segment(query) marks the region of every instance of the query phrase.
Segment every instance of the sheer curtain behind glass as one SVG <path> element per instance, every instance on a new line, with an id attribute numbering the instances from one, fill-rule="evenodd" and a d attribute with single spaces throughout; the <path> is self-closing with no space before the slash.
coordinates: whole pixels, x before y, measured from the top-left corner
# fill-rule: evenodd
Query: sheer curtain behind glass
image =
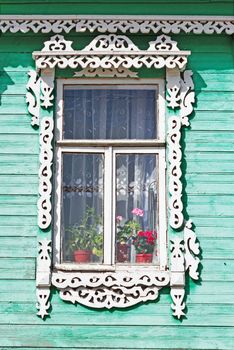
<path id="1" fill-rule="evenodd" d="M 64 112 L 63 137 L 66 139 L 131 139 L 156 139 L 156 90 L 117 89 L 83 89 L 77 89 L 77 87 L 67 86 L 64 90 Z"/>
<path id="2" fill-rule="evenodd" d="M 157 87 L 144 87 L 102 86 L 87 87 L 67 85 L 64 89 L 63 139 L 90 140 L 110 139 L 132 140 L 148 140 L 157 138 Z M 119 226 L 133 220 L 133 209 L 136 208 L 144 210 L 144 217 L 138 217 L 141 230 L 156 230 L 157 188 L 156 190 L 157 166 L 156 156 L 148 154 L 138 154 L 132 155 L 130 151 L 127 155 L 118 154 L 116 158 L 116 167 L 115 172 L 117 179 L 117 206 L 116 216 L 122 216 L 123 220 Z M 73 184 L 78 182 L 83 192 L 78 194 L 75 186 L 66 196 L 70 199 L 64 199 L 63 220 L 65 226 L 72 223 L 78 225 L 83 223 L 87 210 L 87 205 L 93 208 L 102 219 L 103 201 L 103 192 L 100 192 L 100 184 L 98 193 L 94 191 L 95 184 L 103 181 L 103 175 L 100 170 L 104 165 L 104 161 L 96 155 L 74 155 L 70 156 L 66 155 L 64 162 L 64 175 L 68 182 Z M 135 262 L 133 257 L 129 255 L 126 261 Z M 87 188 L 87 183 L 91 183 L 92 191 Z M 125 180 L 124 188 L 118 189 Z M 102 262 L 103 251 L 99 261 Z M 67 259 L 73 259 L 68 254 Z M 108 192 L 111 189 L 103 189 Z M 69 238 L 65 234 L 65 239 Z M 150 192 L 150 183 L 152 187 Z"/>

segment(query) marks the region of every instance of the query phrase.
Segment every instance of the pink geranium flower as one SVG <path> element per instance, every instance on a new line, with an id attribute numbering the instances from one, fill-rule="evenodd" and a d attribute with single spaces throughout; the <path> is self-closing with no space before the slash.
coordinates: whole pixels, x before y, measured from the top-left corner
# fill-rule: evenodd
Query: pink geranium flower
<path id="1" fill-rule="evenodd" d="M 120 215 L 119 214 L 116 218 L 117 223 L 118 222 L 121 222 L 123 219 L 124 218 Z"/>
<path id="2" fill-rule="evenodd" d="M 141 209 L 139 208 L 135 208 L 132 210 L 132 214 L 136 214 L 134 215 L 142 217 L 144 215 L 144 211 Z"/>

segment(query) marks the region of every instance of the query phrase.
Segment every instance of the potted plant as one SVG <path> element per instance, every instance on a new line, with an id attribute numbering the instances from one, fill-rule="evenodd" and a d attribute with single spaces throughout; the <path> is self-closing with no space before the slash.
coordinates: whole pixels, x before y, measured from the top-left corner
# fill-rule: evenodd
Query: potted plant
<path id="1" fill-rule="evenodd" d="M 134 237 L 133 242 L 136 252 L 136 263 L 151 263 L 152 261 L 153 253 L 157 236 L 155 231 L 151 230 L 152 231 L 138 231 L 137 235 Z"/>
<path id="2" fill-rule="evenodd" d="M 69 238 L 67 241 L 67 250 L 69 254 L 73 256 L 74 261 L 80 263 L 86 263 L 91 261 L 91 256 L 98 257 L 102 256 L 103 249 L 103 245 L 102 222 L 101 218 L 96 214 L 94 209 L 88 207 L 80 224 L 71 226 L 67 231 Z"/>
<path id="3" fill-rule="evenodd" d="M 130 259 L 130 252 L 132 237 L 134 236 L 135 232 L 140 231 L 141 227 L 137 219 L 128 220 L 124 225 L 120 225 L 121 221 L 124 219 L 120 215 L 116 217 L 117 225 L 117 262 L 128 262 Z M 138 208 L 134 208 L 132 211 L 132 214 L 138 216 L 143 216 L 144 211 Z"/>

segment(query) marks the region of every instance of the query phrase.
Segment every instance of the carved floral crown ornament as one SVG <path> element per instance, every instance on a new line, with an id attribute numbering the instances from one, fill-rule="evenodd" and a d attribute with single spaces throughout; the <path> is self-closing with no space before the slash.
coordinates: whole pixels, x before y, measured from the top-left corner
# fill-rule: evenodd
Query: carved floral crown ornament
<path id="1" fill-rule="evenodd" d="M 191 221 L 185 222 L 183 215 L 181 168 L 182 154 L 180 142 L 181 134 L 181 126 L 189 126 L 189 117 L 193 110 L 194 96 L 192 76 L 192 72 L 185 69 L 190 51 L 181 51 L 178 47 L 176 42 L 166 35 L 160 35 L 154 41 L 150 41 L 147 50 L 141 50 L 127 36 L 110 34 L 106 35 L 102 34 L 93 39 L 83 50 L 73 50 L 71 41 L 66 41 L 62 35 L 56 35 L 44 43 L 42 50 L 33 52 L 36 65 L 36 71 L 30 71 L 26 97 L 28 104 L 28 110 L 32 117 L 32 125 L 40 125 L 40 160 L 38 214 L 38 224 L 41 230 L 39 240 L 39 250 L 37 262 L 37 281 L 38 315 L 44 318 L 48 313 L 51 284 L 58 289 L 62 299 L 73 303 L 78 302 L 87 306 L 97 308 L 128 307 L 144 301 L 157 299 L 159 290 L 164 286 L 170 285 L 172 300 L 173 315 L 179 318 L 184 315 L 185 275 L 187 270 L 191 278 L 198 279 L 199 251 L 199 245 L 196 241 L 196 236 L 192 229 Z M 170 238 L 171 246 L 170 265 L 169 269 L 157 270 L 153 267 L 149 272 L 140 271 L 132 273 L 128 271 L 121 272 L 68 272 L 52 269 L 51 264 L 51 238 L 47 230 L 51 223 L 51 199 L 52 187 L 51 180 L 52 174 L 51 169 L 53 161 L 52 143 L 53 133 L 53 113 L 52 109 L 54 101 L 54 71 L 56 67 L 60 69 L 70 68 L 75 69 L 81 69 L 74 76 L 106 76 L 106 73 L 121 77 L 134 76 L 138 73 L 130 72 L 131 68 L 139 69 L 143 67 L 159 69 L 166 68 L 167 93 L 167 107 L 173 110 L 180 110 L 168 118 L 168 156 L 169 166 L 168 173 L 169 181 L 168 186 L 170 195 L 169 202 L 169 223 L 174 232 L 173 237 Z M 47 111 L 48 115 L 40 120 L 41 107 Z M 182 238 L 179 231 L 183 232 Z"/>

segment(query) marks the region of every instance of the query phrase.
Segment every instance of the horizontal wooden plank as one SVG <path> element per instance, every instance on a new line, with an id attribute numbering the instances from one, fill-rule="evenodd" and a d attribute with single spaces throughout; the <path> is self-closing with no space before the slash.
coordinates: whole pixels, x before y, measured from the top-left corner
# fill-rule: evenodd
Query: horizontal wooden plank
<path id="1" fill-rule="evenodd" d="M 26 220 L 24 216 L 23 221 L 22 223 L 22 217 L 20 217 L 21 221 L 21 226 L 20 224 L 13 226 L 11 220 L 12 218 L 7 218 L 8 220 L 8 225 L 1 225 L 0 228 L 0 236 L 9 237 L 15 237 L 16 240 L 17 238 L 16 237 L 36 237 L 39 230 L 38 226 L 36 225 L 37 221 L 37 216 L 33 217 L 34 224 L 28 220 Z M 0 216 L 0 222 L 1 220 L 2 216 L 1 218 Z M 19 217 L 17 217 L 14 218 L 15 219 Z M 14 224 L 15 224 L 15 220 L 14 220 Z"/>
<path id="2" fill-rule="evenodd" d="M 25 280 L 30 279 L 34 279 L 35 281 L 35 259 L 30 258 L 24 259 L 26 258 L 21 258 L 18 257 L 14 258 L 1 258 L 0 263 L 0 279 L 6 279 L 4 280 L 14 279 L 16 280 L 19 279 Z"/>
<path id="3" fill-rule="evenodd" d="M 3 135 L 5 134 L 0 134 L 0 150 L 1 154 L 7 153 L 22 154 L 38 154 L 39 152 L 39 136 L 36 134 L 23 134 L 19 135 L 11 134 Z"/>
<path id="4" fill-rule="evenodd" d="M 11 227 L 15 226 L 24 227 L 29 227 L 37 225 L 37 215 L 33 216 L 27 216 L 29 215 L 21 216 L 16 215 L 12 216 L 9 216 L 5 215 L 1 216 L 0 214 L 0 227 L 6 226 Z"/>
<path id="5" fill-rule="evenodd" d="M 38 135 L 39 134 L 39 130 L 35 126 L 35 128 L 30 125 L 31 121 L 30 115 L 26 114 L 0 114 L 0 134 L 15 134 L 15 135 L 16 139 L 18 137 L 16 134 L 34 134 Z M 24 112 L 26 113 L 26 109 Z"/>
<path id="6" fill-rule="evenodd" d="M 233 196 L 229 196 L 225 195 L 221 196 L 222 195 L 212 196 L 202 196 L 190 195 L 189 199 L 188 197 L 187 211 L 194 214 L 195 215 L 212 216 L 214 217 L 219 216 L 233 216 L 234 200 Z"/>
<path id="7" fill-rule="evenodd" d="M 214 281 L 209 281 L 195 282 L 189 279 L 187 286 L 187 296 L 186 298 L 188 303 L 221 304 L 234 304 L 233 294 L 234 288 L 234 282 Z M 34 302 L 35 298 L 36 290 L 35 280 L 7 280 L 1 279 L 0 297 L 0 301 L 9 302 Z M 160 302 L 170 304 L 171 300 L 168 288 L 164 288 L 160 293 Z M 53 293 L 53 301 L 59 300 L 59 296 Z M 15 292 L 17 289 L 17 293 Z"/>
<path id="8" fill-rule="evenodd" d="M 33 216 L 37 215 L 37 206 L 35 201 L 35 204 L 28 205 L 16 204 L 4 204 L 0 205 L 0 215 L 15 216 L 15 215 L 20 216 Z"/>
<path id="9" fill-rule="evenodd" d="M 190 219 L 192 219 L 194 224 L 196 233 L 198 237 L 203 237 L 218 238 L 222 237 L 223 238 L 233 238 L 233 226 L 229 226 L 234 220 L 229 220 L 233 218 L 207 218 L 195 217 L 191 215 L 190 214 Z M 213 223 L 213 226 L 205 226 L 207 223 L 207 225 L 212 225 Z"/>
<path id="10" fill-rule="evenodd" d="M 37 255 L 36 249 L 37 245 L 37 240 L 33 237 L 24 237 L 20 239 L 16 237 L 2 237 L 1 235 L 0 240 L 0 244 L 1 248 L 0 253 L 0 257 L 5 258 L 35 258 Z"/>
<path id="11" fill-rule="evenodd" d="M 6 194 L 11 195 L 38 195 L 38 176 L 36 175 L 0 175 L 0 194 L 2 195 Z"/>
<path id="12" fill-rule="evenodd" d="M 212 195 L 217 194 L 229 194 L 234 193 L 234 174 L 212 174 L 212 175 L 205 173 L 195 174 L 197 175 L 191 174 L 186 174 L 186 192 L 189 196 L 189 194 L 208 194 Z M 221 157 L 220 162 L 223 161 Z"/>
<path id="13" fill-rule="evenodd" d="M 79 305 L 76 306 L 62 302 L 57 302 L 53 300 L 53 309 L 50 315 L 51 317 L 47 318 L 46 323 L 48 326 L 53 325 L 58 325 L 62 326 L 66 325 L 93 326 L 99 326 L 104 325 L 107 327 L 114 325 L 119 326 L 133 326 L 146 325 L 150 326 L 171 325 L 178 326 L 178 321 L 171 316 L 170 304 L 163 304 L 160 302 L 151 302 L 147 304 L 143 304 L 133 308 L 124 310 L 117 309 L 113 312 L 105 310 L 96 310 L 88 309 Z M 220 317 L 225 316 L 223 326 L 232 326 L 234 319 L 234 304 L 225 305 L 205 304 L 187 304 L 188 311 L 187 314 L 188 317 L 183 321 L 183 326 L 208 326 L 220 326 Z M 9 303 L 0 303 L 0 324 L 5 324 L 20 325 L 23 319 L 23 324 L 41 324 L 41 320 L 35 316 L 35 303 Z"/>
<path id="14" fill-rule="evenodd" d="M 234 92 L 224 91 L 222 91 L 222 93 L 215 91 L 208 91 L 204 90 L 198 93 L 197 92 L 196 99 L 198 101 L 213 101 L 211 102 L 217 101 L 217 99 L 221 102 L 225 101 L 228 103 L 232 103 L 230 102 L 234 101 Z"/>
<path id="15" fill-rule="evenodd" d="M 133 14 L 146 15 L 153 14 L 157 15 L 162 14 L 168 15 L 168 8 L 170 8 L 170 14 L 173 15 L 224 15 L 231 16 L 233 13 L 233 7 L 231 1 L 214 1 L 210 2 L 206 1 L 184 2 L 184 0 L 177 2 L 172 1 L 162 2 L 148 1 L 143 3 L 138 1 L 137 6 L 133 6 L 133 1 L 121 2 L 111 0 L 111 14 L 122 15 L 123 13 L 133 15 Z M 91 14 L 110 15 L 110 3 L 106 1 L 90 2 L 83 1 L 79 3 L 75 3 L 72 1 L 67 2 L 65 7 L 61 2 L 56 4 L 52 3 L 46 3 L 47 7 L 43 7 L 44 2 L 41 1 L 33 4 L 28 1 L 24 1 L 20 7 L 18 3 L 13 3 L 9 2 L 1 5 L 1 10 L 2 14 L 43 14 L 72 14 L 76 13 L 81 14 Z"/>
<path id="16" fill-rule="evenodd" d="M 9 204 L 14 205 L 28 205 L 37 203 L 38 195 L 38 193 L 37 193 L 33 195 L 28 194 L 22 195 L 15 195 L 9 194 L 11 195 L 5 194 L 0 197 L 0 207 Z"/>
<path id="17" fill-rule="evenodd" d="M 196 54 L 190 56 L 188 62 L 187 68 L 192 69 L 198 72 L 201 70 L 204 71 L 214 72 L 214 74 L 218 70 L 222 70 L 222 74 L 228 72 L 229 69 L 232 74 L 234 69 L 234 65 L 232 57 L 232 53 L 194 53 Z"/>
<path id="18" fill-rule="evenodd" d="M 213 154 L 219 152 L 233 152 L 233 148 L 234 146 L 233 142 L 229 142 L 229 140 L 223 140 L 222 143 L 218 142 L 205 142 L 201 143 L 197 142 L 198 143 L 192 143 L 186 142 L 186 148 L 184 148 L 184 149 L 187 155 L 188 152 L 212 152 Z M 222 170 L 219 171 L 222 172 Z"/>
<path id="19" fill-rule="evenodd" d="M 177 348 L 186 349 L 192 345 L 192 349 L 207 350 L 217 348 L 224 350 L 230 350 L 234 340 L 233 328 L 227 327 L 219 327 L 219 334 L 216 327 L 189 327 L 189 329 L 185 326 L 181 327 L 167 326 L 153 326 L 149 327 L 141 325 L 140 327 L 132 326 L 120 326 L 117 328 L 114 326 L 108 326 L 108 332 L 106 326 L 80 326 L 72 325 L 60 327 L 61 326 L 49 326 L 45 324 L 43 325 L 30 325 L 30 338 L 29 333 L 28 325 L 15 325 L 13 334 L 11 325 L 0 325 L 0 332 L 5 335 L 2 341 L 2 346 L 27 346 L 34 347 L 38 345 L 46 347 L 66 347 L 66 346 L 83 348 L 91 346 L 94 348 L 103 348 L 110 347 L 114 348 L 123 347 L 129 344 L 129 349 L 141 348 L 145 349 L 154 347 L 155 343 L 164 348 L 170 348 L 176 344 Z M 193 335 L 193 342 L 191 343 L 191 332 Z"/>
<path id="20" fill-rule="evenodd" d="M 234 242 L 234 238 L 212 237 L 203 237 L 197 236 L 202 251 L 201 256 L 202 254 L 202 259 L 212 259 L 216 260 L 217 259 L 224 260 L 226 259 L 227 261 L 233 259 Z M 202 264 L 203 266 L 203 261 Z M 205 266 L 205 261 L 204 264 Z"/>
<path id="21" fill-rule="evenodd" d="M 211 259 L 202 259 L 201 262 L 202 267 L 201 274 L 201 280 L 204 281 L 219 281 L 225 283 L 226 281 L 230 281 L 234 282 L 234 257 L 233 260 L 225 259 L 215 260 L 213 256 L 212 255 Z M 225 240 L 224 243 L 225 245 Z"/>
<path id="22" fill-rule="evenodd" d="M 39 166 L 39 156 L 37 155 L 28 155 L 16 154 L 18 155 L 12 154 L 0 154 L 0 161 L 1 165 L 0 170 L 0 174 L 6 174 L 27 175 L 38 174 Z"/>

